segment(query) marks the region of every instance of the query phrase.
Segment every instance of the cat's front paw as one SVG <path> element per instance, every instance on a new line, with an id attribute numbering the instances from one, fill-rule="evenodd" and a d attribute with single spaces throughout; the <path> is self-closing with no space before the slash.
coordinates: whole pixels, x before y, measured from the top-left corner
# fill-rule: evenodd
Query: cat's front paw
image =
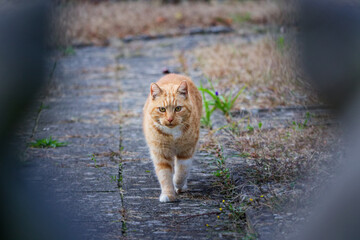
<path id="1" fill-rule="evenodd" d="M 160 202 L 172 202 L 176 201 L 176 197 L 175 195 L 165 194 L 161 194 L 159 198 Z"/>

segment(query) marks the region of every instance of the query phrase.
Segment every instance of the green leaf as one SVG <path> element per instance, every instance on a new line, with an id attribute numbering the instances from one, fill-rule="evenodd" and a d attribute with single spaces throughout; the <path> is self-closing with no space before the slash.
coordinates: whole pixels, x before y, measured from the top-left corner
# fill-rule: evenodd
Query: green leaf
<path id="1" fill-rule="evenodd" d="M 244 86 L 244 87 L 240 89 L 238 93 L 231 102 L 230 108 L 231 107 L 232 107 L 235 102 L 242 92 L 245 90 L 246 86 Z"/>
<path id="2" fill-rule="evenodd" d="M 29 145 L 30 147 L 37 148 L 47 148 L 51 147 L 53 148 L 65 146 L 69 143 L 65 142 L 58 142 L 57 140 L 53 140 L 50 135 L 50 137 L 49 138 L 41 139 L 39 139 L 34 142 L 30 142 Z"/>
<path id="3" fill-rule="evenodd" d="M 247 128 L 249 131 L 254 131 L 254 127 L 253 127 L 250 125 L 248 125 Z"/>
<path id="4" fill-rule="evenodd" d="M 215 92 L 212 91 L 208 89 L 204 88 L 199 88 L 200 91 L 208 93 L 213 99 L 216 99 L 217 97 L 215 93 Z"/>

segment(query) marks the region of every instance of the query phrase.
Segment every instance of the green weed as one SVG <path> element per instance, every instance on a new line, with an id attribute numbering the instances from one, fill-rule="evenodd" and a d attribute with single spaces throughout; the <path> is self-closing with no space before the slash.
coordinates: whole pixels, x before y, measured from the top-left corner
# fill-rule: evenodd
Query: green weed
<path id="1" fill-rule="evenodd" d="M 245 158 L 252 156 L 251 155 L 251 154 L 247 152 L 243 152 L 239 154 L 240 157 Z"/>
<path id="2" fill-rule="evenodd" d="M 98 168 L 95 156 L 96 155 L 92 154 L 91 159 L 94 163 L 94 165 L 97 169 Z"/>
<path id="3" fill-rule="evenodd" d="M 120 181 L 117 175 L 110 175 L 111 181 L 114 181 L 112 182 L 118 183 Z"/>
<path id="4" fill-rule="evenodd" d="M 230 90 L 230 94 L 226 96 L 221 95 L 218 91 L 216 91 L 211 81 L 209 80 L 210 85 L 212 89 L 203 88 L 201 83 L 199 90 L 203 93 L 203 99 L 204 97 L 204 93 L 206 93 L 212 97 L 211 101 L 207 101 L 206 105 L 210 105 L 214 107 L 211 109 L 211 113 L 216 109 L 220 109 L 226 116 L 230 116 L 230 111 L 232 108 L 235 102 L 243 91 L 245 90 L 246 86 L 245 86 L 239 90 L 237 94 L 233 97 L 233 93 Z"/>
<path id="5" fill-rule="evenodd" d="M 249 124 L 246 126 L 246 129 L 250 132 L 254 132 L 255 128 L 255 127 Z M 258 126 L 258 130 L 262 130 L 261 129 L 263 125 L 262 122 L 259 122 L 257 128 Z"/>
<path id="6" fill-rule="evenodd" d="M 279 36 L 276 42 L 277 44 L 278 49 L 281 51 L 283 51 L 285 48 L 285 41 L 284 36 Z"/>
<path id="7" fill-rule="evenodd" d="M 101 166 L 97 164 L 97 161 L 95 157 L 95 154 L 92 154 L 91 157 L 91 159 L 94 163 L 95 168 L 99 168 Z"/>
<path id="8" fill-rule="evenodd" d="M 217 168 L 215 172 L 213 172 L 213 175 L 217 177 L 222 189 L 221 188 L 221 193 L 227 197 L 231 197 L 234 193 L 235 186 L 230 175 L 230 170 L 226 167 L 226 163 L 225 162 L 226 158 L 223 154 L 223 151 L 221 147 L 218 147 L 216 151 L 215 156 L 216 157 L 214 161 L 215 165 Z"/>
<path id="9" fill-rule="evenodd" d="M 305 129 L 308 125 L 308 123 L 311 117 L 311 114 L 308 112 L 306 112 L 304 121 L 302 122 L 298 122 L 294 121 L 292 122 L 293 126 L 293 129 L 296 130 L 301 130 Z"/>
<path id="10" fill-rule="evenodd" d="M 231 202 L 223 201 L 223 205 L 231 214 L 231 218 L 235 221 L 241 221 L 245 220 L 245 212 L 247 208 L 247 205 L 244 203 L 243 203 L 239 206 L 233 206 L 233 204 Z"/>
<path id="11" fill-rule="evenodd" d="M 62 52 L 64 56 L 70 56 L 75 55 L 75 51 L 73 47 L 72 46 L 68 46 L 64 48 L 63 48 Z"/>
<path id="12" fill-rule="evenodd" d="M 254 127 L 250 125 L 246 125 L 248 126 L 246 127 L 249 132 L 253 132 L 254 131 Z"/>
<path id="13" fill-rule="evenodd" d="M 247 233 L 245 237 L 242 238 L 242 240 L 253 240 L 257 239 L 257 235 L 252 233 Z"/>
<path id="14" fill-rule="evenodd" d="M 205 109 L 205 116 L 202 116 L 201 120 L 201 124 L 202 124 L 206 127 L 211 128 L 212 123 L 211 122 L 211 116 L 214 111 L 216 108 L 215 106 L 211 108 L 210 109 L 211 101 L 207 100 L 205 96 L 204 91 L 201 91 L 202 93 L 204 109 Z M 200 81 L 200 88 L 198 89 L 203 89 L 202 83 Z"/>
<path id="15" fill-rule="evenodd" d="M 252 205 L 254 200 L 250 198 L 249 201 L 243 199 L 239 201 L 238 198 L 238 193 L 236 189 L 236 186 L 232 179 L 230 174 L 230 170 L 226 166 L 226 156 L 224 156 L 223 150 L 221 146 L 217 146 L 215 154 L 215 160 L 214 162 L 217 168 L 213 175 L 218 178 L 217 184 L 221 187 L 220 194 L 225 198 L 219 204 L 219 209 L 220 213 L 217 217 L 218 219 L 222 218 L 226 218 L 232 223 L 233 231 L 239 232 L 244 234 L 242 239 L 255 239 L 256 235 L 251 234 L 244 231 L 246 227 L 246 210 Z"/>
<path id="16" fill-rule="evenodd" d="M 245 22 L 247 22 L 251 20 L 251 15 L 248 11 L 247 13 L 235 14 L 231 16 L 231 20 L 232 19 L 234 23 L 240 23 L 238 24 Z"/>
<path id="17" fill-rule="evenodd" d="M 33 148 L 50 148 L 63 147 L 68 145 L 68 143 L 66 142 L 58 142 L 57 140 L 53 140 L 51 136 L 50 137 L 42 139 L 39 139 L 34 142 L 29 143 L 29 146 Z"/>
<path id="18" fill-rule="evenodd" d="M 245 131 L 249 132 L 247 133 L 252 133 L 256 130 L 258 129 L 260 132 L 263 125 L 263 123 L 262 122 L 258 122 L 257 127 L 250 124 L 250 118 L 248 117 L 244 117 L 237 121 L 234 121 L 217 129 L 216 131 L 223 130 L 223 129 L 228 130 L 233 134 L 236 136 L 239 136 Z M 247 125 L 245 122 L 246 118 L 247 120 Z M 246 124 L 245 126 L 243 125 Z"/>
<path id="19" fill-rule="evenodd" d="M 42 102 L 39 107 L 38 112 L 40 112 L 45 109 L 49 109 L 50 108 L 49 105 L 44 105 Z"/>

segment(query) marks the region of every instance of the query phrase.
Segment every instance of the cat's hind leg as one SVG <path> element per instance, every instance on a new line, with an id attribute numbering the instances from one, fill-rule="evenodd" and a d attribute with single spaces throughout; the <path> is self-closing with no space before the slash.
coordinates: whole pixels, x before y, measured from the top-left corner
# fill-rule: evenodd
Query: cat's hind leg
<path id="1" fill-rule="evenodd" d="M 190 158 L 185 159 L 180 157 L 176 157 L 175 162 L 175 173 L 173 179 L 174 184 L 176 192 L 179 193 L 187 189 L 187 179 L 189 175 L 191 168 L 192 163 L 192 159 Z"/>
<path id="2" fill-rule="evenodd" d="M 159 182 L 161 187 L 161 194 L 159 198 L 160 202 L 172 202 L 176 200 L 176 196 L 173 183 L 172 180 L 173 173 L 174 163 L 173 159 L 169 157 L 165 157 L 162 153 L 156 152 L 151 151 L 151 156 L 155 167 L 155 171 Z"/>

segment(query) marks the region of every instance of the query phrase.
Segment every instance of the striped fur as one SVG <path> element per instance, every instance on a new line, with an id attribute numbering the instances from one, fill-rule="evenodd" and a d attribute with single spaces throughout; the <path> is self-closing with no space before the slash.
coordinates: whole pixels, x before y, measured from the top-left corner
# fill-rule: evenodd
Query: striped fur
<path id="1" fill-rule="evenodd" d="M 191 163 L 191 158 L 194 153 L 199 136 L 200 121 L 202 108 L 202 98 L 194 83 L 187 77 L 175 74 L 168 74 L 155 83 L 151 84 L 150 93 L 145 104 L 143 111 L 143 128 L 146 140 L 150 150 L 155 169 L 161 188 L 160 202 L 176 201 L 175 189 L 178 193 L 186 187 L 186 181 L 190 171 Z"/>

